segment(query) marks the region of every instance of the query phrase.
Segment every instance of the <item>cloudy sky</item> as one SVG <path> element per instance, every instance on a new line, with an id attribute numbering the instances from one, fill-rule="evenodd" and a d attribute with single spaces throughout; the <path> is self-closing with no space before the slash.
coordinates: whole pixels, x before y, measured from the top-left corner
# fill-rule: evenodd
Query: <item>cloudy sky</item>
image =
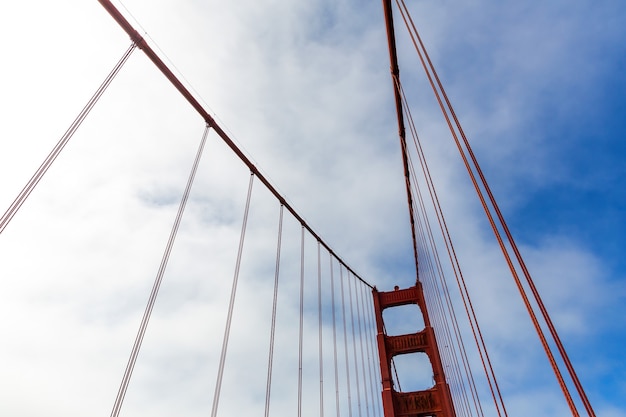
<path id="1" fill-rule="evenodd" d="M 459 2 L 411 2 L 414 18 L 451 99 L 598 415 L 626 417 L 626 365 L 622 347 L 626 326 L 626 262 L 622 255 L 626 232 L 625 154 L 626 108 L 626 7 L 620 1 L 523 3 L 478 0 Z M 140 52 L 136 51 L 45 178 L 0 238 L 0 415 L 108 415 L 113 401 L 203 128 L 203 122 Z M 381 6 L 379 1 L 177 0 L 126 0 L 121 10 L 149 36 L 221 124 L 321 236 L 359 274 L 382 289 L 411 285 L 415 279 Z M 124 409 L 127 415 L 207 415 L 213 393 L 215 358 L 219 353 L 249 175 L 213 134 L 209 140 Z M 0 19 L 2 74 L 0 81 L 0 212 L 8 206 L 128 46 L 130 40 L 96 1 L 36 1 L 5 4 Z M 503 262 L 407 39 L 400 35 L 401 74 L 443 206 L 511 415 L 565 415 L 566 407 Z M 261 318 L 269 316 L 278 209 L 259 184 L 255 184 L 250 232 L 233 330 L 234 363 L 225 377 L 225 398 L 235 398 L 243 380 L 261 384 L 250 373 L 258 358 L 238 346 L 266 339 Z M 285 230 L 285 276 L 298 276 L 299 226 L 287 218 Z M 297 281 L 285 279 L 279 318 L 292 314 Z M 298 324 L 283 318 L 283 329 L 285 369 L 294 364 L 289 345 Z M 223 404 L 224 410 L 249 411 L 259 403 L 255 395 Z M 314 264 L 315 245 L 308 241 L 307 257 Z"/>

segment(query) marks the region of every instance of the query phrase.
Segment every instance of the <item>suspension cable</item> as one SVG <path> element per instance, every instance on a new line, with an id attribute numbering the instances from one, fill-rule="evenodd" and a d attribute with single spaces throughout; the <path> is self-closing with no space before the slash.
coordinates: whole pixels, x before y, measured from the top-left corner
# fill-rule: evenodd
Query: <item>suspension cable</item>
<path id="1" fill-rule="evenodd" d="M 336 325 L 336 318 L 335 295 L 334 273 L 333 264 L 333 257 L 329 253 L 329 267 L 330 271 L 331 293 L 331 309 L 332 317 L 333 339 L 333 363 L 334 367 L 335 389 L 336 417 L 340 417 L 339 383 L 338 360 L 337 344 Z"/>
<path id="2" fill-rule="evenodd" d="M 344 338 L 344 348 L 346 371 L 347 386 L 348 404 L 348 417 L 352 417 L 352 407 L 350 375 L 350 370 L 348 348 L 347 326 L 346 321 L 346 307 L 344 286 L 344 282 L 343 269 L 340 264 L 340 281 L 342 309 L 343 328 Z"/>
<path id="3" fill-rule="evenodd" d="M 406 11 L 411 23 L 411 29 L 406 21 L 407 27 L 411 33 L 412 39 L 443 113 L 463 160 L 498 242 L 528 312 L 557 379 L 573 415 L 578 416 L 578 411 L 549 345 L 524 288 L 521 282 L 489 208 L 464 151 L 448 116 L 449 111 L 461 136 L 470 158 L 474 169 L 478 175 L 500 224 L 513 251 L 517 261 L 529 286 L 557 348 L 588 414 L 595 417 L 595 414 L 574 369 L 542 300 L 537 290 L 504 218 L 485 178 L 476 158 L 437 74 L 405 5 L 404 0 L 402 0 L 403 7 Z M 429 68 L 436 80 L 439 91 L 435 86 L 416 42 L 416 37 L 427 59 Z M 438 92 L 440 91 L 446 103 L 447 111 L 444 107 Z"/>
<path id="4" fill-rule="evenodd" d="M 371 400 L 372 413 L 376 416 L 376 409 L 374 406 L 374 399 L 376 396 L 374 388 L 374 378 L 372 370 L 372 361 L 371 363 L 372 354 L 370 351 L 370 345 L 367 341 L 368 337 L 367 332 L 365 336 L 366 344 L 365 342 L 367 357 L 367 366 L 369 385 Z M 366 333 L 369 325 L 368 318 L 366 314 L 366 299 L 367 299 L 364 286 L 360 286 L 361 293 L 362 307 L 362 313 L 363 327 Z"/>
<path id="5" fill-rule="evenodd" d="M 348 272 L 348 279 L 347 277 L 348 287 L 348 295 L 349 299 L 350 315 L 352 335 L 353 358 L 354 360 L 355 378 L 357 399 L 358 413 L 359 417 L 362 417 L 361 399 L 361 395 L 359 379 L 358 357 L 357 353 L 356 340 L 356 334 L 354 314 L 354 305 L 353 301 L 351 280 L 351 276 Z"/>
<path id="6" fill-rule="evenodd" d="M 495 395 L 497 391 L 498 397 L 503 409 L 504 415 L 508 415 L 496 380 L 494 380 L 494 387 L 492 387 L 489 375 L 487 368 L 492 369 L 491 362 L 487 353 L 483 359 L 483 350 L 486 354 L 486 348 L 484 344 L 484 340 L 478 324 L 472 304 L 471 304 L 463 276 L 460 272 L 458 276 L 462 279 L 464 291 L 461 291 L 462 295 L 467 293 L 467 301 L 465 296 L 461 296 L 467 311 L 471 311 L 472 317 L 470 320 L 470 324 L 475 338 L 479 338 L 483 347 L 482 350 L 479 346 L 479 352 L 483 361 L 486 360 L 487 362 L 483 362 L 483 366 L 485 370 L 488 380 L 494 401 L 496 401 Z M 430 74 L 427 70 L 423 60 L 422 55 L 415 42 L 414 42 L 418 55 L 419 55 L 432 87 L 434 87 Z M 404 21 L 408 29 L 408 22 L 403 9 L 400 10 Z M 452 127 L 446 113 L 444 112 L 447 121 L 453 135 L 456 139 L 456 135 L 452 129 Z M 434 90 L 439 103 L 443 111 L 443 105 L 436 90 Z M 451 242 L 446 226 L 447 242 Z M 458 261 L 453 250 L 456 265 L 458 265 Z M 465 158 L 463 158 L 466 163 L 466 167 L 469 167 Z M 410 32 L 412 39 L 414 39 L 412 32 Z M 494 375 L 491 369 L 491 375 Z M 396 2 L 399 6 L 398 0 Z M 498 412 L 499 414 L 499 410 L 497 406 Z"/>
<path id="7" fill-rule="evenodd" d="M 313 229 L 286 199 L 273 185 L 235 143 L 174 73 L 139 33 L 109 0 L 98 0 L 99 2 L 119 25 L 130 37 L 168 80 L 203 119 L 206 123 L 210 125 L 222 140 L 248 168 L 267 189 L 292 215 L 310 233 L 314 239 L 319 240 L 324 248 L 330 252 L 338 261 L 358 279 L 372 289 L 374 287 L 361 277 L 344 261 L 331 248 Z"/>
<path id="8" fill-rule="evenodd" d="M 415 206 L 418 229 L 422 251 L 420 255 L 420 272 L 424 286 L 431 290 L 424 294 L 425 300 L 430 307 L 426 308 L 431 312 L 430 319 L 436 333 L 442 361 L 449 369 L 446 373 L 446 379 L 454 389 L 452 382 L 456 381 L 459 388 L 463 388 L 460 395 L 454 392 L 457 405 L 457 414 L 464 413 L 467 400 L 464 384 L 456 378 L 459 373 L 459 362 L 452 360 L 454 349 L 450 336 L 449 323 L 446 318 L 439 286 L 436 280 L 435 266 L 432 259 L 437 257 L 437 250 L 433 240 L 428 218 L 418 182 L 414 182 L 413 185 L 419 208 Z M 416 178 L 415 171 L 411 158 L 409 158 L 411 173 Z"/>
<path id="9" fill-rule="evenodd" d="M 438 197 L 415 125 L 407 99 L 401 84 L 399 84 L 403 99 L 404 108 L 407 115 L 415 149 L 416 149 L 422 170 L 438 222 L 450 260 L 459 290 L 463 296 L 464 305 L 468 319 L 472 325 L 472 317 L 477 327 L 478 333 L 482 336 L 478 322 L 472 307 L 471 315 L 464 297 L 470 298 L 453 245 Z M 446 281 L 443 277 L 441 262 L 429 226 L 429 231 L 440 276 L 449 312 L 453 322 L 453 328 L 464 366 L 467 378 L 471 385 L 471 390 L 475 406 L 479 415 L 484 415 L 473 377 L 463 340 L 460 336 L 460 330 Z M 489 368 L 495 382 L 495 386 L 499 394 L 499 389 L 486 347 L 483 342 L 486 359 L 489 364 Z M 474 331 L 474 338 L 486 373 L 487 369 L 480 344 Z M 460 278 L 464 282 L 461 287 Z M 486 375 L 490 385 L 489 375 Z M 491 388 L 495 401 L 495 394 Z"/>
<path id="10" fill-rule="evenodd" d="M 365 350 L 367 353 L 367 371 L 369 383 L 370 394 L 372 411 L 372 416 L 378 414 L 375 412 L 376 408 L 374 405 L 374 399 L 377 395 L 374 389 L 374 374 L 372 371 L 372 353 L 370 350 L 370 345 L 371 344 L 367 343 L 368 337 L 367 330 L 369 325 L 369 319 L 367 315 L 366 304 L 370 304 L 366 302 L 367 298 L 367 293 L 364 287 L 361 284 L 361 300 L 362 312 L 363 328 L 365 332 Z"/>
<path id="11" fill-rule="evenodd" d="M 434 301 L 435 313 L 434 319 L 437 323 L 436 329 L 443 328 L 443 338 L 452 348 L 445 358 L 447 363 L 451 363 L 453 371 L 452 375 L 446 374 L 452 378 L 456 378 L 458 384 L 465 388 L 460 371 L 459 362 L 450 331 L 450 326 L 445 314 L 444 306 L 439 291 L 439 286 L 435 277 L 438 276 L 442 291 L 446 300 L 448 309 L 448 313 L 453 326 L 457 341 L 456 345 L 461 352 L 461 356 L 476 409 L 478 412 L 477 397 L 475 394 L 475 384 L 467 363 L 466 358 L 467 354 L 458 333 L 458 325 L 455 313 L 450 301 L 450 296 L 443 272 L 439 256 L 423 199 L 421 190 L 418 182 L 415 182 L 416 192 L 422 216 L 415 216 L 423 220 L 418 222 L 422 229 L 423 243 L 426 250 L 430 247 L 432 251 L 432 255 L 421 257 L 426 260 L 426 266 L 430 280 L 434 289 L 433 292 L 436 296 Z M 469 404 L 465 389 L 463 389 L 460 402 L 469 409 Z M 411 157 L 409 160 L 413 176 L 416 177 L 415 171 Z M 410 128 L 413 122 L 409 111 L 408 116 Z M 415 133 L 412 132 L 413 138 L 415 142 Z M 405 111 L 408 109 L 405 102 Z M 430 258 L 434 258 L 434 263 Z"/>
<path id="12" fill-rule="evenodd" d="M 305 260 L 304 250 L 305 238 L 305 230 L 304 226 L 301 226 L 301 249 L 300 270 L 299 319 L 299 334 L 298 357 L 298 405 L 297 403 L 298 411 L 298 417 L 301 417 L 302 413 L 302 396 L 303 380 L 302 382 L 303 374 L 303 327 L 304 305 L 304 282 L 305 270 L 304 266 Z"/>
<path id="13" fill-rule="evenodd" d="M 355 281 L 355 295 L 357 311 L 357 318 L 361 359 L 361 364 L 363 383 L 363 389 L 365 400 L 366 416 L 370 417 L 369 402 L 369 398 L 368 389 L 366 381 L 367 381 L 365 363 L 363 335 L 362 316 L 361 306 L 362 302 L 362 291 L 359 291 L 358 283 Z"/>
<path id="14" fill-rule="evenodd" d="M 397 370 L 397 369 L 394 358 L 392 356 L 391 361 L 391 366 L 393 370 L 393 375 L 391 376 L 395 376 L 395 382 L 398 387 L 398 391 L 402 391 L 402 388 L 400 382 L 399 376 Z"/>
<path id="15" fill-rule="evenodd" d="M 377 347 L 375 346 L 376 340 L 376 332 L 375 317 L 373 305 L 373 301 L 367 304 L 368 310 L 368 327 L 370 330 L 368 338 L 370 342 L 370 347 L 373 354 L 371 360 L 371 365 L 374 370 L 375 379 L 373 381 L 374 389 L 377 391 L 378 384 L 374 381 L 381 381 L 380 368 L 378 365 L 378 360 L 375 354 L 373 353 L 377 351 Z M 377 415 L 379 416 L 382 408 L 381 401 L 381 395 L 376 395 L 376 405 Z"/>
<path id="16" fill-rule="evenodd" d="M 415 30 L 416 35 L 435 78 L 444 99 L 462 138 L 466 148 L 472 160 L 474 166 L 479 176 L 504 232 L 511 247 L 520 266 L 537 304 L 548 327 L 560 354 L 587 412 L 591 416 L 596 416 L 594 411 L 563 345 L 556 329 L 537 289 L 515 241 L 488 184 L 462 127 L 451 104 L 435 69 L 417 31 Z"/>
<path id="17" fill-rule="evenodd" d="M 132 350 L 117 394 L 111 414 L 111 417 L 116 417 L 119 415 L 126 393 L 146 331 L 166 268 L 190 193 L 208 135 L 210 127 L 207 125 L 202 136 L 182 198 L 180 202 L 177 214 L 173 225 L 170 234 L 149 298 Z"/>
<path id="18" fill-rule="evenodd" d="M 320 394 L 319 392 L 320 408 L 320 417 L 324 417 L 324 378 L 323 347 L 323 326 L 322 303 L 322 287 L 321 283 L 322 279 L 321 268 L 321 245 L 319 239 L 317 242 L 317 261 L 318 283 L 318 342 L 319 362 Z"/>
<path id="19" fill-rule="evenodd" d="M 452 321 L 456 342 L 456 343 L 459 348 L 467 379 L 469 383 L 475 407 L 476 407 L 478 414 L 483 415 L 482 405 L 478 396 L 474 379 L 463 340 L 460 334 L 460 330 L 454 307 L 450 297 L 450 294 L 446 280 L 443 275 L 443 269 L 439 255 L 436 246 L 434 246 L 434 238 L 429 225 L 429 237 L 435 253 L 435 257 L 438 274 L 444 293 L 447 307 Z M 438 220 L 439 223 L 443 218 L 443 213 L 433 200 Z M 428 182 L 429 190 L 431 193 L 431 202 L 434 191 L 434 184 Z M 452 242 L 449 242 L 450 246 L 448 247 L 448 242 L 445 238 L 445 234 L 442 233 L 449 254 L 449 248 L 453 249 Z M 457 270 L 453 267 L 453 271 L 458 282 Z M 424 164 L 423 169 L 428 167 L 425 163 L 425 158 L 420 162 Z M 477 346 L 480 350 L 480 346 L 476 339 Z M 485 346 L 485 353 L 488 354 Z M 431 181 L 428 178 L 427 181 Z M 478 326 L 477 321 L 476 324 Z"/>
<path id="20" fill-rule="evenodd" d="M 273 367 L 274 348 L 275 338 L 276 319 L 279 278 L 281 247 L 282 237 L 283 217 L 284 207 L 281 203 L 279 213 L 278 233 L 275 268 L 274 286 L 272 306 L 269 349 L 268 360 L 268 366 L 266 388 L 265 411 L 264 417 L 269 417 L 270 401 L 271 387 Z"/>
<path id="21" fill-rule="evenodd" d="M 81 111 L 42 163 L 8 208 L 0 218 L 0 234 L 1 234 L 29 196 L 80 126 L 121 69 L 137 46 L 137 44 L 133 42 L 126 51 Z"/>
<path id="22" fill-rule="evenodd" d="M 253 182 L 255 175 L 251 171 L 249 182 L 241 231 L 234 275 L 232 284 L 227 317 L 224 334 L 216 383 L 211 414 L 211 417 L 216 417 L 217 413 L 223 376 L 231 326 L 234 308 L 235 299 L 242 257 L 248 217 L 252 193 Z"/>

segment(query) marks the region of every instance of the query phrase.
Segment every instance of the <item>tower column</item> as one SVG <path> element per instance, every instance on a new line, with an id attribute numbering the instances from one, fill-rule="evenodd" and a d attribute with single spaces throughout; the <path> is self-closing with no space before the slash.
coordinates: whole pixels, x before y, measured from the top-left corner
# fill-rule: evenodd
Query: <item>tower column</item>
<path id="1" fill-rule="evenodd" d="M 449 387 L 445 380 L 445 376 L 433 328 L 431 326 L 425 302 L 421 283 L 417 282 L 415 286 L 401 290 L 396 287 L 394 291 L 386 292 L 379 292 L 375 287 L 373 291 L 374 307 L 377 329 L 377 336 L 381 373 L 383 410 L 385 417 L 417 417 L 421 416 L 456 417 Z M 392 358 L 397 355 L 415 353 L 419 352 L 426 353 L 429 358 L 432 367 L 435 384 L 432 388 L 423 391 L 401 392 L 395 390 L 392 377 L 391 366 Z M 388 336 L 385 331 L 383 312 L 386 308 L 390 308 L 410 304 L 417 304 L 424 318 L 425 328 L 419 332 L 395 336 Z"/>

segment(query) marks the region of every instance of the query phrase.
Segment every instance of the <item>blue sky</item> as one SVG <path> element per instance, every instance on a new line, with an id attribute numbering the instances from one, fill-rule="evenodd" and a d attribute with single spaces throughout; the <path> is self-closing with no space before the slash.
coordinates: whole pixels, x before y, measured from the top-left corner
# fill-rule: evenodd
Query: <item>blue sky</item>
<path id="1" fill-rule="evenodd" d="M 540 6 L 524 4 L 512 7 L 507 4 L 468 1 L 451 10 L 445 5 L 432 6 L 435 11 L 446 15 L 446 24 L 436 32 L 443 38 L 447 28 L 464 35 L 439 41 L 442 47 L 430 46 L 440 63 L 439 68 L 462 120 L 473 113 L 483 114 L 482 125 L 472 127 L 481 135 L 476 135 L 479 158 L 494 189 L 515 236 L 522 245 L 549 253 L 548 245 L 575 248 L 595 262 L 598 275 L 587 283 L 570 302 L 576 303 L 598 289 L 606 288 L 605 299 L 588 312 L 586 336 L 587 349 L 572 352 L 584 369 L 603 369 L 587 382 L 589 391 L 623 409 L 624 362 L 619 351 L 623 340 L 624 270 L 623 247 L 625 203 L 623 189 L 625 170 L 624 166 L 625 96 L 623 6 L 615 2 L 556 2 Z M 568 285 L 568 267 L 563 265 L 562 285 Z M 427 26 L 429 19 L 422 13 L 416 13 L 416 19 Z M 540 283 L 551 278 L 534 276 Z"/>
<path id="2" fill-rule="evenodd" d="M 589 1 L 512 4 L 486 0 L 455 3 L 419 1 L 409 7 L 477 155 L 599 416 L 626 416 L 626 367 L 622 351 L 626 327 L 625 198 L 626 66 L 626 8 L 620 1 Z M 296 208 L 352 267 L 382 289 L 411 284 L 414 277 L 381 7 L 379 2 L 246 0 L 219 1 L 123 2 L 223 125 Z M 20 400 L 41 392 L 41 407 L 73 415 L 109 407 L 138 321 L 138 316 L 165 239 L 193 149 L 201 134 L 202 123 L 140 53 L 136 53 L 24 208 L 0 238 L 0 311 L 3 315 L 2 368 L 15 379 L 2 381 L 2 393 L 10 392 L 0 411 L 17 416 L 40 415 L 37 405 Z M 69 1 L 12 3 L 0 18 L 0 44 L 4 58 L 1 92 L 0 208 L 7 206 L 127 46 L 127 37 L 96 2 Z M 401 40 L 401 74 L 457 247 L 503 384 L 510 415 L 561 415 L 565 410 L 533 335 L 460 162 L 409 47 Z M 234 259 L 228 245 L 207 239 L 203 229 L 235 246 L 247 174 L 215 140 L 209 145 L 174 257 L 168 289 L 157 307 L 161 309 L 129 409 L 151 403 L 150 388 L 164 389 L 149 377 L 179 355 L 203 363 L 208 335 L 183 333 L 184 327 L 222 330 L 222 321 L 201 321 L 218 311 L 220 296 L 229 284 L 203 282 L 203 275 L 231 276 L 231 265 L 194 263 L 194 256 Z M 194 400 L 189 416 L 206 406 L 194 383 L 211 384 L 182 366 L 179 372 Z M 84 397 L 70 405 L 56 398 L 59 378 Z M 273 214 L 267 195 L 260 201 L 254 230 L 266 230 L 260 219 Z M 249 244 L 260 255 L 271 250 L 262 238 Z M 261 285 L 241 295 L 254 308 L 254 289 L 263 294 Z"/>

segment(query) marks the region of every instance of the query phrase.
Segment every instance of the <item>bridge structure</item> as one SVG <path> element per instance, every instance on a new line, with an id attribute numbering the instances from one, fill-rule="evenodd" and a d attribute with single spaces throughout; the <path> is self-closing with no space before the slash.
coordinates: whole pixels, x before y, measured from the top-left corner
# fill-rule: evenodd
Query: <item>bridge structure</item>
<path id="1" fill-rule="evenodd" d="M 132 391 L 137 379 L 150 386 L 156 368 L 148 366 L 159 361 L 159 376 L 168 382 L 154 383 L 151 388 L 158 393 L 146 415 L 171 415 L 172 409 L 160 406 L 160 399 L 178 395 L 185 399 L 184 414 L 218 416 L 244 413 L 257 415 L 442 416 L 517 415 L 502 392 L 455 249 L 420 140 L 401 78 L 396 45 L 396 25 L 404 26 L 436 98 L 503 255 L 563 398 L 561 405 L 573 415 L 595 415 L 579 379 L 493 195 L 404 2 L 382 0 L 381 23 L 385 28 L 390 67 L 390 88 L 393 93 L 402 170 L 396 181 L 404 187 L 408 211 L 408 256 L 414 275 L 407 281 L 405 271 L 383 283 L 397 279 L 404 285 L 380 289 L 377 279 L 360 274 L 360 268 L 345 258 L 315 229 L 233 137 L 147 37 L 109 0 L 98 1 L 130 38 L 129 47 L 5 211 L 0 221 L 0 238 L 12 237 L 13 222 L 27 217 L 30 200 L 62 161 L 62 154 L 80 130 L 97 131 L 99 123 L 117 123 L 102 115 L 93 115 L 97 122 L 89 126 L 92 115 L 135 55 L 142 52 L 150 66 L 171 85 L 176 106 L 189 106 L 204 124 L 187 177 L 166 178 L 165 192 L 157 185 L 139 198 L 156 208 L 154 217 L 171 226 L 166 235 L 142 231 L 154 240 L 139 245 L 164 247 L 158 259 L 150 255 L 157 270 L 142 313 L 137 315 L 137 295 L 145 286 L 130 272 L 107 266 L 106 274 L 125 274 L 134 294 L 124 297 L 123 280 L 106 289 L 105 281 L 94 280 L 93 292 L 113 292 L 117 301 L 114 306 L 83 307 L 83 332 L 112 320 L 124 309 L 135 311 L 136 325 L 112 403 L 111 416 L 125 415 L 125 402 L 134 411 L 147 391 Z M 210 140 L 218 137 L 223 148 L 209 169 L 202 170 Z M 77 255 L 81 246 L 97 246 L 100 240 L 114 240 L 104 228 L 87 241 L 75 240 Z M 138 262 L 144 259 L 131 247 L 139 242 L 121 240 L 112 243 Z M 190 254 L 170 262 L 177 249 L 180 233 Z M 193 300 L 182 313 L 168 293 Z M 188 210 L 201 210 L 199 223 L 184 223 Z M 187 267 L 191 257 L 207 258 L 201 269 Z M 55 212 L 72 203 L 58 196 L 63 203 L 47 200 Z M 167 313 L 186 316 L 192 324 L 171 321 Z M 121 334 L 129 335 L 129 322 L 113 323 Z M 176 356 L 167 356 L 167 345 L 183 346 Z M 101 371 L 109 383 L 116 373 L 107 366 Z M 188 276 L 177 284 L 167 284 L 168 276 Z M 199 182 L 214 194 L 195 194 Z M 150 340 L 151 322 L 163 326 Z M 147 154 L 151 148 L 149 131 L 142 143 Z M 236 203 L 224 202 L 235 189 L 239 196 Z M 58 387 L 56 396 L 75 396 Z M 57 232 L 74 234 L 70 224 Z M 194 198 L 205 201 L 207 209 L 194 204 Z M 190 346 L 198 343 L 206 347 L 200 353 Z M 167 368 L 172 361 L 180 365 L 168 374 Z M 75 276 L 89 276 L 88 269 L 80 269 Z M 166 309 L 155 314 L 160 299 Z M 112 390 L 97 386 L 102 396 Z M 230 158 L 228 167 L 221 164 L 220 158 Z M 114 348 L 119 359 L 122 349 L 117 343 Z M 145 276 L 143 267 L 136 270 L 136 276 Z M 171 206 L 169 212 L 158 212 L 162 206 Z M 125 111 L 126 118 L 134 119 L 133 111 Z M 139 225 L 143 219 L 134 218 L 132 224 Z M 42 293 L 43 298 L 59 295 Z"/>

